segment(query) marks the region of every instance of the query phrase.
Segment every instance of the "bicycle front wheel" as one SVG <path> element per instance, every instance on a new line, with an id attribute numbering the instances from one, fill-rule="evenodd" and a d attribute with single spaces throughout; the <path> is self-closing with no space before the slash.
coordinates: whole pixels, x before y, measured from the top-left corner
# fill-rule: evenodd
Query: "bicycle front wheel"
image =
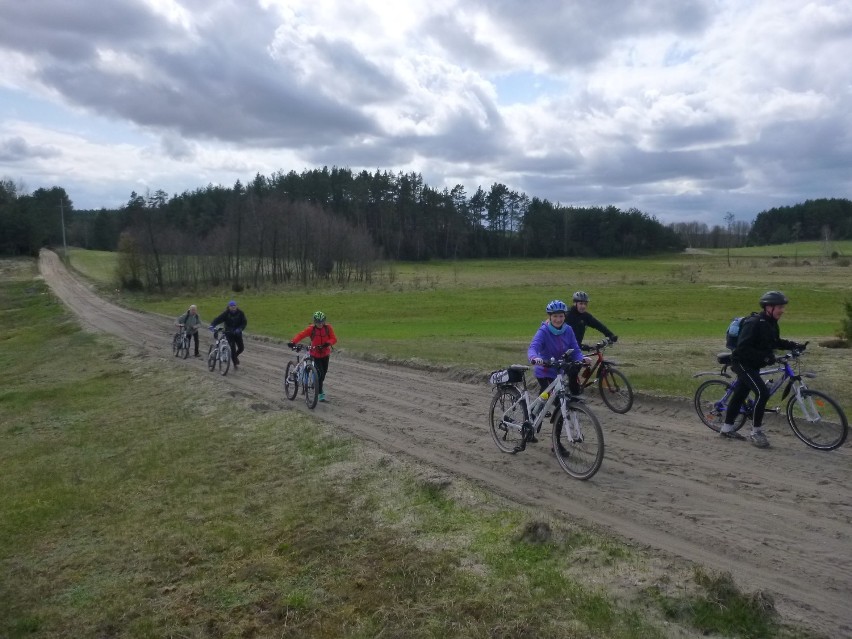
<path id="1" fill-rule="evenodd" d="M 605 366 L 602 371 L 598 385 L 600 395 L 603 401 L 609 409 L 618 414 L 623 414 L 628 412 L 632 406 L 634 398 L 633 389 L 628 379 L 622 372 L 615 368 L 610 366 Z"/>
<path id="2" fill-rule="evenodd" d="M 210 345 L 208 352 L 207 361 L 208 367 L 211 372 L 215 370 L 217 362 L 217 358 L 218 352 L 214 345 Z"/>
<path id="3" fill-rule="evenodd" d="M 224 376 L 228 373 L 231 363 L 231 354 L 230 347 L 226 344 L 225 344 L 219 348 L 218 363 L 219 372 Z"/>
<path id="4" fill-rule="evenodd" d="M 293 401 L 298 392 L 297 365 L 294 361 L 288 362 L 285 370 L 284 383 L 284 391 L 286 398 Z"/>
<path id="5" fill-rule="evenodd" d="M 847 419 L 841 407 L 832 399 L 819 391 L 807 390 L 802 389 L 799 396 L 794 395 L 787 404 L 786 413 L 788 421 L 795 435 L 807 445 L 815 449 L 828 451 L 836 449 L 843 444 L 847 437 L 848 431 L 848 424 Z"/>
<path id="6" fill-rule="evenodd" d="M 177 355 L 183 359 L 187 359 L 189 354 L 190 344 L 190 339 L 188 336 L 184 336 L 180 341 L 179 351 L 178 351 Z"/>
<path id="7" fill-rule="evenodd" d="M 172 343 L 173 354 L 178 357 L 180 345 L 181 341 L 179 333 L 174 335 Z"/>
<path id="8" fill-rule="evenodd" d="M 309 409 L 315 408 L 318 400 L 318 377 L 316 369 L 310 365 L 306 365 L 304 375 L 304 384 L 305 402 Z"/>
<path id="9" fill-rule="evenodd" d="M 731 384 L 723 380 L 717 379 L 713 379 L 703 382 L 697 389 L 694 396 L 694 407 L 701 421 L 712 430 L 718 433 L 724 423 L 730 395 Z M 734 422 L 734 431 L 739 430 L 744 424 L 746 417 L 744 413 L 740 412 Z"/>
<path id="10" fill-rule="evenodd" d="M 497 388 L 490 404 L 489 419 L 490 432 L 497 447 L 502 451 L 508 453 L 513 453 L 523 445 L 524 434 L 522 428 L 526 418 L 524 405 L 517 403 L 522 393 L 513 386 L 505 386 Z"/>
<path id="11" fill-rule="evenodd" d="M 559 464 L 566 473 L 579 480 L 587 480 L 594 476 L 602 464 L 604 453 L 604 441 L 602 429 L 595 415 L 583 403 L 573 403 L 568 406 L 569 423 L 565 424 L 561 413 L 557 416 L 552 434 L 552 448 Z"/>

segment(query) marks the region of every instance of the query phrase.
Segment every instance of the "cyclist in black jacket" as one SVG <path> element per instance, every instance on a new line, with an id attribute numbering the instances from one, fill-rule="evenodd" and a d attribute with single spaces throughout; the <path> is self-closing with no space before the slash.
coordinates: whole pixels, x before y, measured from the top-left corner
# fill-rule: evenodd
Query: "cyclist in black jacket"
<path id="1" fill-rule="evenodd" d="M 578 291 L 573 294 L 572 300 L 573 304 L 566 314 L 566 318 L 565 322 L 571 327 L 579 344 L 582 344 L 586 326 L 596 329 L 607 337 L 613 342 L 617 342 L 617 336 L 610 331 L 606 326 L 587 311 L 589 300 L 588 294 L 583 291 Z"/>
<path id="2" fill-rule="evenodd" d="M 225 329 L 225 335 L 231 348 L 233 364 L 235 368 L 239 365 L 239 356 L 244 350 L 244 346 L 242 334 L 247 325 L 247 319 L 243 311 L 238 308 L 236 301 L 231 300 L 225 310 L 211 322 L 210 326 L 211 330 L 219 324 L 223 324 Z"/>
<path id="3" fill-rule="evenodd" d="M 761 312 L 745 319 L 741 326 L 736 347 L 732 353 L 732 369 L 738 376 L 738 384 L 731 396 L 725 418 L 725 423 L 720 430 L 720 437 L 742 440 L 746 438 L 733 430 L 733 424 L 749 392 L 755 392 L 755 401 L 753 415 L 752 432 L 748 439 L 759 448 L 766 448 L 770 445 L 761 427 L 766 405 L 770 395 L 768 388 L 759 374 L 761 367 L 773 364 L 775 360 L 774 349 L 804 350 L 804 345 L 792 341 L 781 339 L 778 322 L 786 309 L 788 298 L 779 291 L 768 291 L 760 299 Z"/>

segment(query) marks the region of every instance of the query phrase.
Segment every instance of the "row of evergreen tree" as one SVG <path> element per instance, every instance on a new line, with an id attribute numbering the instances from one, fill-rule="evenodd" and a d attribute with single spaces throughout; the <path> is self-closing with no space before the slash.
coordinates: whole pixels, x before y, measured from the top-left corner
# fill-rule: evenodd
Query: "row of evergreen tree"
<path id="1" fill-rule="evenodd" d="M 146 264 L 138 275 L 142 285 L 162 287 L 175 283 L 170 272 L 182 283 L 213 279 L 240 282 L 251 272 L 258 281 L 323 278 L 370 279 L 370 263 L 382 257 L 394 260 L 583 256 L 631 256 L 679 250 L 685 247 L 721 247 L 815 239 L 852 239 L 852 202 L 845 199 L 822 199 L 760 212 L 752 224 L 725 216 L 726 224 L 675 223 L 665 226 L 652 216 L 635 209 L 565 206 L 520 193 L 498 183 L 469 195 L 461 185 L 440 190 L 429 187 L 418 173 L 369 172 L 329 168 L 257 176 L 246 186 L 239 181 L 231 187 L 212 185 L 169 197 L 163 190 L 141 195 L 134 192 L 126 204 L 114 210 L 77 211 L 61 186 L 23 194 L 10 179 L 0 181 L 0 254 L 34 254 L 43 246 L 67 243 L 93 249 L 116 250 L 119 246 L 137 253 L 130 265 Z M 158 263 L 179 256 L 205 257 L 209 264 L 184 260 L 183 267 Z"/>

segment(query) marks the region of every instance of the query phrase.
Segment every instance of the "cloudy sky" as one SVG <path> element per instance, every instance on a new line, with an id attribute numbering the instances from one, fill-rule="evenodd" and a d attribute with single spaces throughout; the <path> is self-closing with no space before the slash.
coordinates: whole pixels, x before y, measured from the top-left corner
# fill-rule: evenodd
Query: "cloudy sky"
<path id="1" fill-rule="evenodd" d="M 722 223 L 726 211 L 747 222 L 760 210 L 819 197 L 852 197 L 852 2 L 845 0 L 432 0 L 428 3 L 399 0 L 0 0 L 0 175 L 32 189 L 62 185 L 78 209 L 126 204 L 132 191 L 177 193 L 214 183 L 228 186 L 261 175 L 326 166 L 421 173 L 431 187 L 489 188 L 494 182 L 559 204 L 636 207 L 665 221 Z"/>

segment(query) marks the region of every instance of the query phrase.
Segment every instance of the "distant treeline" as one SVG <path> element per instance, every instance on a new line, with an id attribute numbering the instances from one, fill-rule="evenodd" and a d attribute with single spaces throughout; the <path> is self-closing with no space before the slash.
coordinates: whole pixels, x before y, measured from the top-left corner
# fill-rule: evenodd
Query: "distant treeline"
<path id="1" fill-rule="evenodd" d="M 498 183 L 469 195 L 462 186 L 440 190 L 427 186 L 418 173 L 358 172 L 336 167 L 257 176 L 248 185 L 209 186 L 169 197 L 164 191 L 131 195 L 127 203 L 116 210 L 76 211 L 63 188 L 41 189 L 26 195 L 9 179 L 0 180 L 0 254 L 35 254 L 43 246 L 62 246 L 60 216 L 64 216 L 68 244 L 99 250 L 122 250 L 125 283 L 156 289 L 213 282 L 241 285 L 331 279 L 339 282 L 369 280 L 379 259 L 408 260 L 520 257 L 633 256 L 679 250 L 685 247 L 721 247 L 823 237 L 827 232 L 834 240 L 852 237 L 852 206 L 848 200 L 820 200 L 760 213 L 754 225 L 725 216 L 725 224 L 711 227 L 698 223 L 661 224 L 656 218 L 633 208 L 565 206 L 520 193 Z"/>

